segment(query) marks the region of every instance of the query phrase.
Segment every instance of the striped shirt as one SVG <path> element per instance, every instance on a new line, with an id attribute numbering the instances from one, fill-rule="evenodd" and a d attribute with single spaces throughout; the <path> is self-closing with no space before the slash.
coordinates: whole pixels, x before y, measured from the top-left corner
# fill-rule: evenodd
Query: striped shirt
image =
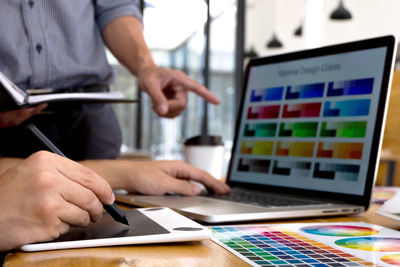
<path id="1" fill-rule="evenodd" d="M 142 20 L 138 0 L 0 0 L 0 71 L 21 88 L 62 88 L 108 83 L 112 81 L 114 76 L 113 71 L 106 58 L 105 49 L 101 34 L 102 30 L 112 21 L 122 16 L 134 16 Z"/>

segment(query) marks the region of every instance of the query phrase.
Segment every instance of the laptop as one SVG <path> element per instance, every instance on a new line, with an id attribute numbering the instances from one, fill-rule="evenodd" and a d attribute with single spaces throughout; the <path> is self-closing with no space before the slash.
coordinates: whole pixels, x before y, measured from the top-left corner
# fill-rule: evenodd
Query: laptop
<path id="1" fill-rule="evenodd" d="M 167 206 L 193 219 L 208 223 L 215 223 L 339 215 L 360 213 L 368 208 L 376 175 L 383 133 L 394 60 L 395 39 L 392 35 L 376 38 L 250 60 L 246 67 L 242 98 L 238 115 L 231 159 L 228 170 L 227 183 L 233 190 L 229 195 L 218 195 L 211 193 L 199 196 L 183 196 L 175 195 L 153 196 L 122 194 L 116 196 L 117 201 L 138 206 Z"/>

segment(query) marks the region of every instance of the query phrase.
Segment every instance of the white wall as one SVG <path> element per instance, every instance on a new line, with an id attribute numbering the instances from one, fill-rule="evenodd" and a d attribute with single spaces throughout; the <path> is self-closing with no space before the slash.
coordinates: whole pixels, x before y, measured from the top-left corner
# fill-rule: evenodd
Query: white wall
<path id="1" fill-rule="evenodd" d="M 338 21 L 330 20 L 330 15 L 334 9 L 338 6 L 338 0 L 248 0 L 246 11 L 246 35 L 245 46 L 248 50 L 252 45 L 261 56 L 298 50 L 371 37 L 388 34 L 394 34 L 400 41 L 400 0 L 345 0 L 344 4 L 354 17 L 350 20 Z M 267 49 L 266 44 L 270 39 L 274 30 L 285 47 L 276 49 Z M 303 36 L 299 37 L 294 36 L 294 32 L 301 22 L 303 22 Z"/>

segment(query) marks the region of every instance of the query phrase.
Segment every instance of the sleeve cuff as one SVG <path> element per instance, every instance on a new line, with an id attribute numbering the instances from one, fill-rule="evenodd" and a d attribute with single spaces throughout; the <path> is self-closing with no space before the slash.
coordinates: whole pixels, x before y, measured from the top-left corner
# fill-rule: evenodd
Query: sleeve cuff
<path id="1" fill-rule="evenodd" d="M 114 20 L 120 17 L 127 16 L 133 16 L 137 18 L 143 23 L 143 20 L 141 12 L 135 7 L 130 7 L 122 6 L 124 7 L 120 7 L 105 11 L 105 12 L 95 17 L 100 31 L 103 31 L 106 26 Z"/>

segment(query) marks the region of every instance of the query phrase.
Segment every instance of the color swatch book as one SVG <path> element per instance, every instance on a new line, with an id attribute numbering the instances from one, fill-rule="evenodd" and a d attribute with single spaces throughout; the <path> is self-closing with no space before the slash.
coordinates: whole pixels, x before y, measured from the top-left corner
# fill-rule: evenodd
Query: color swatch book
<path id="1" fill-rule="evenodd" d="M 213 232 L 213 241 L 220 245 L 253 266 L 273 266 L 286 267 L 290 266 L 303 267 L 374 266 L 400 266 L 400 232 L 376 225 L 359 222 L 349 223 L 309 223 L 244 225 L 214 226 L 210 227 Z"/>

